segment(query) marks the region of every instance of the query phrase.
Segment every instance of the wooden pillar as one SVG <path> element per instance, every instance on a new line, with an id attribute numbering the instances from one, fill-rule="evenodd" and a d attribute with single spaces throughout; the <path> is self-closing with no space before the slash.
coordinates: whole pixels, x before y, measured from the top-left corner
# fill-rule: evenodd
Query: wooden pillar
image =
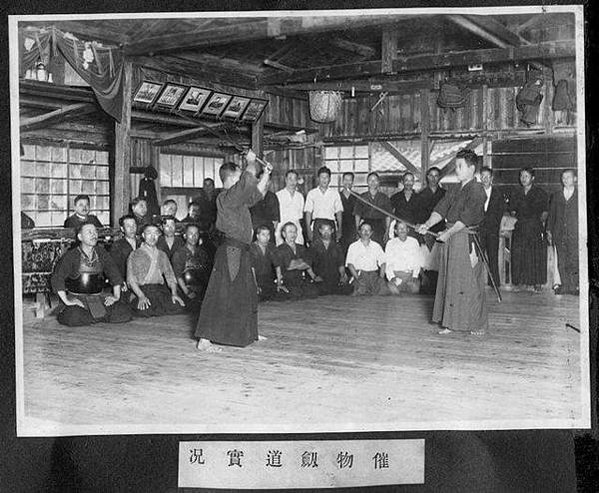
<path id="1" fill-rule="evenodd" d="M 397 27 L 392 26 L 383 30 L 382 41 L 382 56 L 381 73 L 393 73 L 393 61 L 396 60 L 398 51 L 398 36 Z"/>
<path id="2" fill-rule="evenodd" d="M 264 116 L 264 112 L 261 117 L 256 121 L 252 125 L 252 132 L 251 145 L 252 149 L 257 156 L 261 158 L 263 157 L 263 138 Z"/>
<path id="3" fill-rule="evenodd" d="M 118 218 L 126 214 L 130 197 L 130 166 L 131 154 L 130 150 L 131 112 L 132 74 L 132 64 L 130 60 L 125 59 L 122 73 L 123 81 L 123 88 L 121 118 L 121 122 L 115 124 L 115 141 L 113 187 L 113 197 L 111 211 L 111 221 L 113 226 L 118 225 Z"/>
<path id="4" fill-rule="evenodd" d="M 421 125 L 421 182 L 424 186 L 426 176 L 430 163 L 429 137 L 430 131 L 429 93 L 429 89 L 422 89 L 420 92 L 420 103 Z"/>
<path id="5" fill-rule="evenodd" d="M 488 128 L 488 87 L 485 83 L 482 88 L 482 94 L 481 117 L 481 122 L 483 134 L 483 166 L 491 167 L 491 157 L 489 153 L 489 148 L 490 144 L 488 134 L 487 132 Z"/>

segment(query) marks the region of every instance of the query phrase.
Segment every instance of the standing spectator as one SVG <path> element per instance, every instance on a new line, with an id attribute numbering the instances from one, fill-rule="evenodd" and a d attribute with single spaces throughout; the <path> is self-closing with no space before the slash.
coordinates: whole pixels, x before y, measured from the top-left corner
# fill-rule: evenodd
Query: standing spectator
<path id="1" fill-rule="evenodd" d="M 354 208 L 357 201 L 356 197 L 350 193 L 352 189 L 354 181 L 354 173 L 350 172 L 345 172 L 342 177 L 342 189 L 340 193 L 340 196 L 343 208 L 342 219 L 342 230 L 341 245 L 345 256 L 350 244 L 355 241 L 357 235 L 356 224 L 354 214 Z"/>
<path id="2" fill-rule="evenodd" d="M 489 261 L 490 272 L 498 288 L 499 286 L 499 269 L 498 262 L 499 240 L 500 227 L 502 218 L 505 211 L 505 203 L 502 195 L 493 184 L 493 172 L 491 168 L 484 166 L 481 170 L 481 180 L 486 196 L 486 200 L 484 206 L 485 215 L 480 227 L 480 234 L 481 246 Z M 491 282 L 489 278 L 489 286 Z"/>
<path id="3" fill-rule="evenodd" d="M 546 283 L 547 277 L 547 249 L 544 235 L 545 225 L 548 213 L 548 199 L 545 191 L 534 185 L 535 173 L 534 168 L 528 167 L 520 170 L 520 188 L 516 190 L 510 202 L 511 214 L 518 219 L 513 232 L 512 247 L 512 281 L 515 285 L 540 291 L 542 285 Z"/>
<path id="4" fill-rule="evenodd" d="M 214 180 L 211 178 L 205 178 L 203 182 L 203 187 L 200 191 L 199 195 L 192 200 L 199 205 L 200 213 L 199 223 L 208 226 L 211 230 L 216 222 L 217 210 L 216 199 L 218 195 L 218 191 L 216 190 Z"/>
<path id="5" fill-rule="evenodd" d="M 103 226 L 95 215 L 89 214 L 90 208 L 90 199 L 88 195 L 77 195 L 74 200 L 75 213 L 66 219 L 64 223 L 64 228 L 74 228 L 76 229 L 84 223 L 89 223 L 94 224 L 97 228 L 101 228 Z"/>
<path id="6" fill-rule="evenodd" d="M 557 250 L 558 268 L 562 285 L 553 286 L 555 294 L 568 293 L 578 295 L 579 291 L 578 232 L 578 208 L 577 177 L 576 170 L 568 169 L 561 173 L 562 190 L 553 194 L 551 198 L 547 226 L 547 236 L 550 244 L 554 244 Z"/>
<path id="7" fill-rule="evenodd" d="M 276 195 L 279 205 L 280 220 L 277 226 L 276 231 L 275 238 L 277 246 L 284 242 L 281 233 L 282 225 L 291 222 L 296 225 L 297 231 L 296 243 L 303 245 L 304 241 L 301 224 L 305 202 L 303 196 L 298 189 L 298 173 L 294 170 L 288 170 L 285 176 L 285 188 L 277 192 Z"/>
<path id="8" fill-rule="evenodd" d="M 280 221 L 280 216 L 279 203 L 276 195 L 271 190 L 267 190 L 264 197 L 258 202 L 250 208 L 250 212 L 252 221 L 252 225 L 254 232 L 260 226 L 267 226 L 270 233 L 270 241 L 274 244 L 275 231 Z"/>
<path id="9" fill-rule="evenodd" d="M 403 186 L 403 190 L 394 194 L 391 198 L 391 204 L 393 208 L 393 214 L 404 221 L 414 224 L 417 222 L 420 217 L 419 210 L 419 201 L 416 194 L 413 189 L 414 183 L 414 175 L 410 172 L 406 172 L 403 176 L 402 180 Z"/>
<path id="10" fill-rule="evenodd" d="M 319 186 L 311 190 L 307 195 L 304 209 L 307 232 L 309 241 L 313 241 L 314 235 L 319 235 L 318 228 L 323 222 L 327 222 L 332 225 L 336 233 L 335 237 L 338 242 L 341 238 L 342 234 L 342 218 L 343 208 L 338 191 L 329 187 L 331 176 L 330 168 L 322 167 L 318 171 L 318 178 Z"/>
<path id="11" fill-rule="evenodd" d="M 372 241 L 376 242 L 380 245 L 384 245 L 387 239 L 390 221 L 390 217 L 357 199 L 354 207 L 355 225 L 356 230 L 358 229 L 361 221 L 365 220 L 373 227 Z M 372 172 L 367 175 L 368 191 L 361 194 L 361 199 L 390 213 L 392 208 L 390 200 L 384 193 L 379 190 L 380 182 L 377 172 Z"/>

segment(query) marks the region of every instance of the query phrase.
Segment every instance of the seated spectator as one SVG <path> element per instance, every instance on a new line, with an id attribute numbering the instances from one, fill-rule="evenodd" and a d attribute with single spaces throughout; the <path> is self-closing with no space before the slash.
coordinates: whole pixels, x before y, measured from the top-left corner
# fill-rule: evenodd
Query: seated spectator
<path id="1" fill-rule="evenodd" d="M 198 226 L 192 223 L 188 223 L 185 229 L 185 243 L 173 254 L 172 261 L 172 267 L 180 289 L 184 296 L 185 305 L 190 311 L 195 312 L 199 311 L 203 299 L 210 275 L 211 269 L 211 264 L 208 254 L 202 246 Z"/>
<path id="2" fill-rule="evenodd" d="M 164 201 L 161 209 L 161 213 L 162 217 L 171 216 L 175 218 L 175 222 L 180 222 L 176 217 L 178 210 L 178 205 L 176 201 L 172 199 L 168 199 Z"/>
<path id="3" fill-rule="evenodd" d="M 353 296 L 370 295 L 378 295 L 389 294 L 387 285 L 384 279 L 385 273 L 385 256 L 382 247 L 377 243 L 370 240 L 373 233 L 372 225 L 364 221 L 360 226 L 359 231 L 360 239 L 350 245 L 347 255 L 346 264 L 353 278 L 354 284 Z"/>
<path id="4" fill-rule="evenodd" d="M 61 324 L 69 326 L 81 326 L 88 325 L 98 322 L 121 323 L 131 320 L 131 312 L 128 306 L 121 301 L 121 287 L 123 280 L 117 267 L 111 257 L 101 246 L 97 245 L 98 239 L 98 232 L 94 223 L 83 223 L 77 230 L 78 247 L 66 251 L 56 266 L 51 279 L 52 288 L 60 298 L 60 306 L 58 310 L 57 320 Z M 111 294 L 104 294 L 105 281 L 104 276 L 108 277 L 112 290 Z"/>
<path id="5" fill-rule="evenodd" d="M 388 282 L 388 287 L 391 293 L 396 295 L 405 292 L 415 294 L 419 292 L 420 286 L 419 276 L 422 266 L 422 254 L 420 248 L 419 242 L 413 237 L 408 236 L 408 226 L 402 221 L 396 221 L 394 230 L 396 237 L 389 240 L 386 246 L 385 254 L 386 268 L 386 275 Z"/>
<path id="6" fill-rule="evenodd" d="M 143 227 L 142 234 L 143 242 L 139 248 L 130 254 L 127 263 L 127 283 L 135 295 L 131 301 L 132 307 L 135 315 L 143 317 L 159 316 L 167 314 L 179 313 L 184 305 L 183 300 L 177 295 L 177 281 L 171 265 L 166 254 L 158 249 L 156 245 L 160 236 L 160 229 L 155 224 L 147 224 Z M 167 286 L 163 283 L 166 278 Z"/>
<path id="7" fill-rule="evenodd" d="M 314 273 L 310 265 L 310 260 L 307 249 L 303 246 L 295 243 L 297 236 L 297 227 L 291 222 L 287 222 L 281 231 L 282 236 L 285 242 L 278 246 L 276 250 L 275 263 L 277 282 L 277 291 L 288 293 L 292 299 L 307 298 L 318 297 L 318 290 L 317 286 L 309 282 L 306 278 L 308 275 L 315 282 L 322 281 Z"/>
<path id="8" fill-rule="evenodd" d="M 85 223 L 93 224 L 97 228 L 101 228 L 102 224 L 95 215 L 89 214 L 90 208 L 90 199 L 88 195 L 77 195 L 74 200 L 75 213 L 66 219 L 64 223 L 64 228 L 72 228 L 76 229 L 80 226 Z"/>
<path id="9" fill-rule="evenodd" d="M 137 226 L 137 235 L 140 235 L 143 228 L 145 224 L 151 223 L 151 218 L 148 214 L 148 209 L 146 200 L 137 196 L 136 198 L 132 199 L 129 206 L 130 214 L 134 216 Z"/>
<path id="10" fill-rule="evenodd" d="M 255 233 L 256 239 L 250 246 L 251 266 L 254 277 L 257 287 L 260 301 L 278 300 L 285 299 L 287 294 L 282 291 L 278 292 L 275 285 L 274 265 L 275 261 L 276 250 L 271 241 L 270 230 L 267 225 L 262 225 L 257 228 Z"/>
<path id="11" fill-rule="evenodd" d="M 184 245 L 185 241 L 179 236 L 175 236 L 176 228 L 176 223 L 173 216 L 164 216 L 161 221 L 163 234 L 159 238 L 156 247 L 165 252 L 170 261 L 172 258 L 174 253 Z"/>
<path id="12" fill-rule="evenodd" d="M 126 282 L 127 268 L 127 260 L 132 251 L 136 250 L 139 245 L 139 241 L 136 236 L 137 226 L 134 215 L 126 215 L 119 218 L 119 226 L 122 233 L 123 233 L 123 237 L 113 242 L 113 243 L 110 249 L 110 254 L 118 269 L 123 281 L 121 288 L 122 291 L 127 291 L 128 287 Z"/>
<path id="13" fill-rule="evenodd" d="M 327 223 L 321 223 L 319 227 L 319 237 L 315 239 L 309 248 L 309 252 L 312 262 L 312 267 L 317 277 L 323 280 L 317 284 L 320 295 L 338 294 L 343 295 L 348 295 L 352 293 L 353 287 L 349 285 L 344 263 L 344 257 L 342 246 L 333 240 L 333 227 Z"/>

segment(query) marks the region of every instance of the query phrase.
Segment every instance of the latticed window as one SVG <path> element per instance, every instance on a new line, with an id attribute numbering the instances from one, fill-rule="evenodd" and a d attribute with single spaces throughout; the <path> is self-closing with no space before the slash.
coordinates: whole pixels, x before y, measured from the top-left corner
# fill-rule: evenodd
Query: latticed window
<path id="1" fill-rule="evenodd" d="M 109 156 L 107 151 L 76 148 L 67 145 L 57 146 L 51 145 L 24 144 L 25 153 L 21 158 L 21 210 L 34 220 L 37 227 L 62 227 L 66 218 L 74 212 L 74 198 L 80 194 L 87 194 L 90 198 L 90 213 L 96 215 L 102 224 L 108 225 L 110 220 Z"/>
<path id="2" fill-rule="evenodd" d="M 324 165 L 328 167 L 331 171 L 331 186 L 336 187 L 341 186 L 343 173 L 348 172 L 353 172 L 355 176 L 354 183 L 354 189 L 357 191 L 365 191 L 367 187 L 366 178 L 370 170 L 369 145 L 345 145 L 343 146 L 326 146 L 324 149 Z"/>
<path id="3" fill-rule="evenodd" d="M 216 188 L 222 187 L 222 183 L 219 176 L 219 169 L 223 162 L 223 157 L 216 157 L 189 155 L 170 154 L 160 154 L 160 181 L 161 187 L 172 188 L 199 188 L 203 187 L 203 179 L 210 178 L 214 180 Z"/>

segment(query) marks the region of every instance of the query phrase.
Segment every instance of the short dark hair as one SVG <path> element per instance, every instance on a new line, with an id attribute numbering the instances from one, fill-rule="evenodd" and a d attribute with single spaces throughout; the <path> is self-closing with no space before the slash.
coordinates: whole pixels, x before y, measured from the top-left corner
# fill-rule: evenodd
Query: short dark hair
<path id="1" fill-rule="evenodd" d="M 456 159 L 464 159 L 469 167 L 477 167 L 479 161 L 479 157 L 473 150 L 469 149 L 461 149 L 456 155 Z"/>
<path id="2" fill-rule="evenodd" d="M 371 230 L 373 230 L 373 226 L 372 225 L 369 221 L 365 220 L 362 220 L 359 226 L 359 230 L 361 230 L 362 227 L 366 225 L 370 227 Z"/>
<path id="3" fill-rule="evenodd" d="M 185 226 L 185 233 L 186 235 L 189 229 L 189 228 L 193 227 L 197 229 L 199 233 L 200 229 L 198 223 L 194 222 L 187 222 Z"/>
<path id="4" fill-rule="evenodd" d="M 188 210 L 193 206 L 197 206 L 198 208 L 202 208 L 201 207 L 200 203 L 195 201 L 191 201 L 188 205 Z"/>
<path id="5" fill-rule="evenodd" d="M 355 177 L 354 173 L 352 172 L 344 172 L 342 176 L 342 178 L 347 177 L 345 176 L 350 176 L 352 179 L 352 181 Z"/>
<path id="6" fill-rule="evenodd" d="M 403 183 L 408 175 L 411 176 L 412 176 L 413 179 L 415 179 L 415 177 L 413 173 L 408 171 L 404 173 L 402 177 L 402 183 Z"/>
<path id="7" fill-rule="evenodd" d="M 97 227 L 95 223 L 93 221 L 89 220 L 86 220 L 77 226 L 77 227 L 75 231 L 76 233 L 76 235 L 78 235 L 86 225 L 90 225 L 94 226 L 95 229 L 97 229 Z"/>
<path id="8" fill-rule="evenodd" d="M 259 225 L 255 230 L 256 235 L 257 235 L 262 231 L 268 231 L 270 234 L 270 229 L 267 225 L 263 224 L 261 225 Z"/>
<path id="9" fill-rule="evenodd" d="M 569 172 L 572 173 L 575 178 L 577 178 L 577 170 L 573 168 L 568 168 L 563 170 L 560 176 L 562 176 L 567 173 Z"/>
<path id="10" fill-rule="evenodd" d="M 134 215 L 130 214 L 126 214 L 126 215 L 121 216 L 118 221 L 118 223 L 120 227 L 124 227 L 124 222 L 129 219 L 134 220 L 132 221 L 136 222 L 136 219 Z"/>
<path id="11" fill-rule="evenodd" d="M 330 228 L 332 229 L 330 230 L 334 230 L 334 226 L 332 221 L 330 221 L 324 220 L 326 221 L 321 221 L 321 222 L 318 227 L 318 231 L 319 230 L 323 227 L 326 226 Z"/>
<path id="12" fill-rule="evenodd" d="M 530 167 L 524 167 L 519 170 L 519 173 L 524 172 L 530 173 L 531 177 L 535 177 L 535 172 L 534 168 L 529 166 Z"/>
<path id="13" fill-rule="evenodd" d="M 168 199 L 163 202 L 163 206 L 164 206 L 171 203 L 177 205 L 177 202 L 173 199 Z"/>
<path id="14" fill-rule="evenodd" d="M 224 183 L 227 178 L 232 175 L 240 169 L 239 165 L 233 162 L 225 162 L 220 166 L 219 171 L 219 175 L 222 182 Z M 203 181 L 210 180 L 212 179 L 207 178 Z"/>
<path id="15" fill-rule="evenodd" d="M 74 202 L 72 203 L 76 204 L 81 200 L 86 200 L 89 204 L 90 202 L 90 197 L 86 194 L 79 194 L 81 195 L 77 195 L 74 199 Z"/>
<path id="16" fill-rule="evenodd" d="M 378 173 L 373 171 L 373 172 L 368 173 L 367 178 L 367 182 L 368 180 L 371 176 L 375 176 L 378 180 L 380 178 Z"/>
<path id="17" fill-rule="evenodd" d="M 331 175 L 331 171 L 327 166 L 323 166 L 318 169 L 317 176 L 319 176 L 324 173 L 327 174 L 328 174 L 329 178 Z"/>
<path id="18" fill-rule="evenodd" d="M 147 203 L 146 199 L 138 196 L 138 197 L 133 198 L 130 203 L 130 208 L 131 210 L 142 201 Z"/>
<path id="19" fill-rule="evenodd" d="M 431 167 L 427 170 L 426 176 L 428 176 L 428 175 L 431 171 L 435 171 L 440 174 L 441 172 L 439 168 L 435 166 Z"/>
<path id="20" fill-rule="evenodd" d="M 147 222 L 143 224 L 141 229 L 141 233 L 145 233 L 145 232 L 149 227 L 153 227 L 157 229 L 161 234 L 162 232 L 162 231 L 160 227 L 158 225 L 151 222 Z"/>
<path id="21" fill-rule="evenodd" d="M 299 176 L 298 172 L 294 169 L 289 169 L 285 174 L 285 178 L 291 174 L 295 174 L 297 178 Z"/>
<path id="22" fill-rule="evenodd" d="M 166 215 L 161 217 L 161 224 L 164 225 L 165 225 L 167 221 L 176 221 L 175 217 L 171 215 Z"/>
<path id="23" fill-rule="evenodd" d="M 480 173 L 487 172 L 492 176 L 493 176 L 493 172 L 492 168 L 491 168 L 487 166 L 484 166 L 480 169 Z"/>

